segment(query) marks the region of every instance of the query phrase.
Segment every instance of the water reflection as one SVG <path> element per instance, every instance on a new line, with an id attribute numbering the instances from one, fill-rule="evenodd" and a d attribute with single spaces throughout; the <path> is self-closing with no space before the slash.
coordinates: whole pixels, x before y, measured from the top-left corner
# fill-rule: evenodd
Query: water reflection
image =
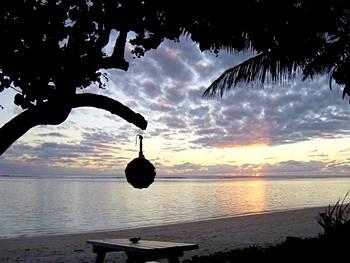
<path id="1" fill-rule="evenodd" d="M 216 217 L 222 217 L 273 210 L 327 205 L 335 202 L 349 190 L 350 179 L 344 178 L 322 179 L 273 179 L 199 180 L 158 180 L 149 189 L 140 190 L 130 187 L 125 181 L 105 179 L 12 179 L 7 178 L 0 181 L 0 236 L 8 236 L 29 235 L 47 233 L 66 233 L 143 226 L 206 219 Z"/>
<path id="2" fill-rule="evenodd" d="M 242 189 L 244 203 L 241 206 L 241 211 L 237 213 L 241 214 L 255 212 L 259 212 L 267 210 L 266 197 L 266 181 L 265 181 L 261 179 L 253 179 L 255 180 L 250 180 L 241 185 L 243 185 L 244 189 Z"/>

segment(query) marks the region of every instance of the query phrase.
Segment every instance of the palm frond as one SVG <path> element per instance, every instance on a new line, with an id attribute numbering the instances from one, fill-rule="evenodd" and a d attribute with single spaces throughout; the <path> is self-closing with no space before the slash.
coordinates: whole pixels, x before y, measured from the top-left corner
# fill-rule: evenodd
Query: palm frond
<path id="1" fill-rule="evenodd" d="M 316 54 L 315 54 L 306 61 L 306 65 L 303 68 L 303 80 L 308 78 L 312 78 L 316 75 L 327 73 L 332 76 L 333 72 L 338 64 L 340 64 L 350 55 L 347 46 L 350 40 L 348 36 L 344 37 L 338 39 L 340 40 L 330 43 L 326 43 L 322 49 L 318 50 Z"/>
<path id="2" fill-rule="evenodd" d="M 277 82 L 282 83 L 294 77 L 300 67 L 300 63 L 294 59 L 289 59 L 286 57 L 280 57 L 271 52 L 263 52 L 227 70 L 207 88 L 203 94 L 203 97 L 208 98 L 212 98 L 218 95 L 222 97 L 224 93 L 242 83 L 249 83 L 254 82 L 262 84 L 266 82 Z"/>

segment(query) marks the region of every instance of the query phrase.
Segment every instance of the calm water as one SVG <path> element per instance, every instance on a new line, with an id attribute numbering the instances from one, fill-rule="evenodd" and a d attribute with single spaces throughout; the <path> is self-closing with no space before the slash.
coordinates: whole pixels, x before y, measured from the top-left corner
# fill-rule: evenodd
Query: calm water
<path id="1" fill-rule="evenodd" d="M 314 179 L 244 179 L 222 180 L 157 180 L 148 190 L 137 190 L 130 187 L 125 181 L 114 179 L 24 179 L 0 178 L 0 238 L 27 235 L 34 235 L 60 233 L 83 232 L 110 229 L 118 229 L 150 225 L 155 225 L 237 215 L 279 210 L 328 205 L 333 204 L 350 190 L 350 178 Z"/>

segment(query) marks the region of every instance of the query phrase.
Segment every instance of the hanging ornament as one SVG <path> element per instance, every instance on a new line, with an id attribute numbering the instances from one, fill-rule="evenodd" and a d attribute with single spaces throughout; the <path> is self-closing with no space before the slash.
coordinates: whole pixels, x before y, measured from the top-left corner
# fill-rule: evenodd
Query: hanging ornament
<path id="1" fill-rule="evenodd" d="M 127 166 L 125 170 L 126 177 L 128 182 L 129 183 L 135 188 L 140 188 L 138 189 L 147 188 L 153 183 L 156 174 L 156 170 L 152 163 L 145 158 L 143 154 L 142 143 L 143 138 L 141 134 L 136 136 L 138 137 L 140 142 L 140 146 L 139 157 L 132 160 Z"/>

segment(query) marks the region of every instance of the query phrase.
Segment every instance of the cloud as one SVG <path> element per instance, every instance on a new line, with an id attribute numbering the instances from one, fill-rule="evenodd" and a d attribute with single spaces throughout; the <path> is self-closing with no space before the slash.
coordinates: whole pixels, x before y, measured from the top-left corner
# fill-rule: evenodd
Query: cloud
<path id="1" fill-rule="evenodd" d="M 166 87 L 165 86 L 164 91 L 166 100 L 170 102 L 171 105 L 178 105 L 185 100 L 185 91 L 181 86 L 180 84 L 172 86 Z"/>
<path id="2" fill-rule="evenodd" d="M 11 146 L 7 152 L 0 157 L 0 173 L 24 174 L 31 175 L 63 174 L 67 173 L 72 174 L 86 173 L 86 171 L 91 171 L 87 174 L 113 174 L 111 175 L 123 174 L 124 169 L 127 162 L 131 159 L 122 148 L 122 145 L 130 144 L 130 135 L 122 131 L 115 133 L 109 132 L 103 129 L 89 128 L 82 132 L 82 140 L 75 142 L 52 142 L 38 141 L 36 145 L 33 145 L 20 141 Z"/>
<path id="3" fill-rule="evenodd" d="M 142 81 L 140 87 L 141 88 L 144 95 L 151 99 L 152 99 L 160 95 L 160 90 L 156 83 L 153 81 L 149 79 L 146 79 Z"/>
<path id="4" fill-rule="evenodd" d="M 82 133 L 83 139 L 81 143 L 84 144 L 91 145 L 95 145 L 104 144 L 113 145 L 114 150 L 115 149 L 119 149 L 121 148 L 116 145 L 129 142 L 130 136 L 128 132 L 126 132 L 126 129 L 121 129 L 117 131 L 119 132 L 114 132 L 110 130 L 106 130 L 101 128 L 87 128 Z"/>
<path id="5" fill-rule="evenodd" d="M 48 133 L 40 133 L 39 136 L 42 137 L 56 137 L 61 138 L 68 137 L 64 134 L 59 132 L 50 132 Z"/>
<path id="6" fill-rule="evenodd" d="M 328 155 L 326 154 L 310 154 L 307 156 L 312 157 L 323 157 L 328 158 Z"/>
<path id="7" fill-rule="evenodd" d="M 190 171 L 197 170 L 198 170 L 202 168 L 204 166 L 197 164 L 195 164 L 188 162 L 180 164 L 178 164 L 174 165 L 173 168 L 175 170 L 181 171 L 185 171 L 192 170 Z"/>
<path id="8" fill-rule="evenodd" d="M 39 175 L 67 175 L 71 174 L 80 175 L 123 175 L 123 173 L 126 163 L 132 159 L 127 153 L 127 149 L 120 150 L 118 146 L 109 144 L 110 138 L 114 137 L 99 131 L 88 133 L 84 133 L 82 141 L 75 144 L 53 143 L 43 143 L 37 146 L 33 146 L 21 143 L 17 143 L 5 154 L 0 157 L 0 174 Z M 164 176 L 193 176 L 198 177 L 223 176 L 227 177 L 242 176 L 321 176 L 347 175 L 350 168 L 347 160 L 341 161 L 330 161 L 326 159 L 315 161 L 298 161 L 292 160 L 270 163 L 273 159 L 265 158 L 265 163 L 258 164 L 246 163 L 241 164 L 234 162 L 208 165 L 204 163 L 199 164 L 191 162 L 187 162 L 169 165 L 169 160 L 164 160 L 162 156 L 158 156 L 157 158 L 151 161 L 157 165 L 157 173 L 159 177 Z M 186 150 L 182 145 L 176 146 L 170 143 L 173 152 Z M 129 152 L 133 155 L 135 150 Z"/>
<path id="9" fill-rule="evenodd" d="M 171 166 L 160 166 L 159 169 L 164 175 L 171 176 L 193 176 L 201 178 L 220 176 L 229 177 L 245 176 L 252 177 L 260 176 L 262 177 L 266 176 L 285 177 L 291 176 L 312 177 L 343 176 L 347 176 L 350 166 L 348 163 L 325 161 L 310 161 L 306 162 L 300 161 L 289 160 L 271 164 L 267 163 L 263 164 L 252 164 L 248 163 L 239 165 L 235 164 L 218 164 L 212 165 L 196 164 L 188 162 Z"/>
<path id="10" fill-rule="evenodd" d="M 336 90 L 330 91 L 328 85 L 328 77 L 320 77 L 312 81 L 303 82 L 299 78 L 281 87 L 269 85 L 262 89 L 261 87 L 237 88 L 227 93 L 224 99 L 206 100 L 201 97 L 206 87 L 226 69 L 246 59 L 252 55 L 243 53 L 233 56 L 221 51 L 218 57 L 209 52 L 201 53 L 196 45 L 188 41 L 184 41 L 180 44 L 169 41 L 165 41 L 157 50 L 146 53 L 144 58 L 133 60 L 130 67 L 130 71 L 125 74 L 114 72 L 111 76 L 112 81 L 117 89 L 132 100 L 136 101 L 142 112 L 146 112 L 149 122 L 172 129 L 185 130 L 194 135 L 188 138 L 188 143 L 202 147 L 235 147 L 258 144 L 273 145 L 288 144 L 320 138 L 335 138 L 347 136 L 350 130 L 350 107 L 341 98 L 340 93 Z M 163 138 L 169 138 L 165 133 Z"/>
<path id="11" fill-rule="evenodd" d="M 153 111 L 157 112 L 170 113 L 174 111 L 176 109 L 169 104 L 167 100 L 163 99 L 160 99 L 156 102 L 151 102 L 148 104 L 148 108 Z"/>
<path id="12" fill-rule="evenodd" d="M 217 56 L 209 52 L 201 53 L 196 44 L 189 41 L 178 43 L 166 41 L 155 51 L 150 51 L 142 58 L 133 60 L 129 57 L 130 67 L 127 73 L 120 70 L 106 70 L 109 80 L 106 91 L 91 85 L 86 91 L 108 95 L 120 101 L 145 116 L 149 124 L 145 134 L 157 143 L 151 146 L 156 153 L 167 151 L 165 155 L 192 149 L 207 148 L 212 151 L 219 151 L 223 148 L 260 144 L 273 146 L 311 140 L 318 138 L 332 138 L 347 137 L 350 130 L 350 106 L 342 100 L 339 89 L 329 90 L 327 77 L 319 77 L 312 81 L 303 82 L 297 79 L 281 87 L 269 85 L 264 88 L 258 87 L 246 87 L 236 88 L 229 92 L 221 99 L 207 100 L 202 98 L 203 91 L 226 69 L 246 59 L 250 54 L 231 55 L 222 52 Z M 14 145 L 1 160 L 4 168 L 6 163 L 15 170 L 25 172 L 26 163 L 29 170 L 34 171 L 33 162 L 45 172 L 51 169 L 80 169 L 110 173 L 123 170 L 125 163 L 135 151 L 130 145 L 134 145 L 134 138 L 139 131 L 130 124 L 121 122 L 116 116 L 106 113 L 96 116 L 89 110 L 74 111 L 72 117 L 62 125 L 51 128 L 42 125 L 33 136 L 37 141 L 28 139 Z M 290 174 L 298 170 L 300 174 L 310 173 L 312 169 L 331 173 L 331 169 L 342 174 L 347 164 L 330 163 L 323 152 L 310 152 L 308 156 L 323 161 L 306 163 L 289 160 L 275 164 L 268 164 L 274 160 L 268 157 L 264 158 L 265 164 L 220 164 L 207 166 L 188 162 L 181 164 L 169 166 L 163 156 L 157 161 L 163 174 L 174 174 L 187 173 L 195 175 L 226 175 L 249 174 L 263 171 L 268 174 Z M 15 168 L 15 162 L 19 168 Z"/>
<path id="13" fill-rule="evenodd" d="M 198 137 L 192 141 L 204 146 L 217 147 L 224 147 L 241 146 L 249 144 L 260 144 L 275 145 L 299 142 L 319 138 L 336 138 L 348 136 L 350 129 L 350 109 L 348 105 L 342 101 L 338 93 L 330 91 L 328 87 L 328 80 L 322 77 L 322 81 L 317 83 L 305 83 L 298 81 L 292 86 L 288 88 L 247 90 L 237 89 L 221 101 L 213 101 L 212 109 L 206 119 L 214 121 L 211 126 L 216 128 L 211 132 L 203 133 L 203 131 L 209 131 L 208 122 L 203 122 L 201 127 L 196 123 L 192 124 Z"/>
<path id="14" fill-rule="evenodd" d="M 168 128 L 179 129 L 183 129 L 187 127 L 187 125 L 183 118 L 175 116 L 169 116 L 165 117 L 162 117 L 158 119 L 158 121 L 164 123 Z"/>
<path id="15" fill-rule="evenodd" d="M 158 50 L 153 54 L 152 58 L 156 63 L 158 67 L 157 73 L 162 76 L 168 78 L 172 80 L 179 80 L 188 82 L 192 80 L 194 76 L 192 72 L 190 67 L 184 62 L 181 56 L 180 46 L 176 47 L 170 47 L 170 45 L 164 45 L 164 47 Z"/>

